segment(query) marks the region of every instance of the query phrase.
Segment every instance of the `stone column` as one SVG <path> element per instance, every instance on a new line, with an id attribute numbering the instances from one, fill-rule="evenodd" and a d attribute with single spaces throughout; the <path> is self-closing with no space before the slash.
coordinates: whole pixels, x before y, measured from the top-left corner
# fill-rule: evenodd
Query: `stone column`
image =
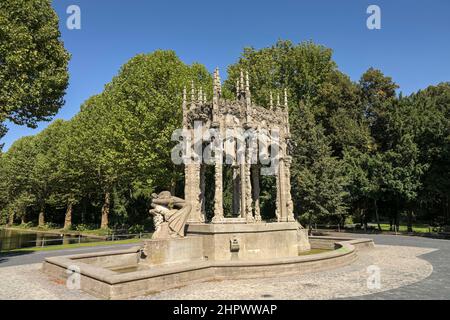
<path id="1" fill-rule="evenodd" d="M 200 165 L 200 196 L 201 210 L 201 214 L 205 217 L 206 217 L 205 200 L 206 176 L 206 168 L 205 164 L 201 164 L 203 165 Z"/>
<path id="2" fill-rule="evenodd" d="M 251 165 L 248 150 L 247 152 L 246 159 L 246 163 L 244 164 L 245 176 L 245 193 L 241 196 L 245 197 L 245 215 L 247 222 L 254 222 L 253 212 L 252 207 L 252 195 L 251 174 Z"/>
<path id="3" fill-rule="evenodd" d="M 185 179 L 184 194 L 185 199 L 186 203 L 191 204 L 192 206 L 193 202 L 192 185 L 193 185 L 192 176 L 192 154 L 191 139 L 192 131 L 186 128 L 185 129 L 187 130 L 186 143 L 184 146 L 184 155 L 183 155 Z M 193 217 L 192 212 L 188 220 L 190 223 L 195 221 L 194 215 Z"/>
<path id="4" fill-rule="evenodd" d="M 259 165 L 253 165 L 252 168 L 252 194 L 254 209 L 254 214 L 255 222 L 259 222 L 263 219 L 261 219 L 260 210 L 260 204 L 259 200 L 260 190 L 259 179 L 260 173 L 260 169 Z"/>
<path id="5" fill-rule="evenodd" d="M 217 161 L 217 159 L 216 158 L 215 167 L 215 183 L 214 206 L 214 216 L 212 220 L 213 223 L 217 223 L 223 221 L 224 217 L 223 208 L 223 167 L 221 162 Z"/>
<path id="6" fill-rule="evenodd" d="M 286 180 L 285 167 L 284 158 L 281 158 L 279 162 L 279 174 L 278 172 L 279 180 L 279 195 L 280 217 L 280 221 L 287 221 L 287 212 L 286 185 Z"/>
<path id="7" fill-rule="evenodd" d="M 294 216 L 293 208 L 293 204 L 291 192 L 290 171 L 290 169 L 292 161 L 292 157 L 290 156 L 286 156 L 285 163 L 285 169 L 286 189 L 286 193 L 287 213 L 287 220 L 292 222 L 296 220 Z"/>
<path id="8" fill-rule="evenodd" d="M 278 177 L 277 182 L 277 212 L 277 216 L 279 221 L 295 221 L 293 214 L 293 204 L 290 191 L 290 171 L 291 157 L 287 155 L 287 146 L 285 141 L 285 137 L 280 137 L 280 152 L 279 165 L 277 177 Z"/>
<path id="9" fill-rule="evenodd" d="M 185 193 L 186 201 L 191 204 L 192 208 L 189 219 L 188 218 L 188 223 L 201 223 L 205 221 L 204 216 L 202 213 L 201 193 L 201 189 L 200 185 L 201 181 L 200 176 L 201 167 L 200 164 L 193 163 L 186 165 L 185 171 L 186 177 Z"/>
<path id="10" fill-rule="evenodd" d="M 281 220 L 281 216 L 280 211 L 281 211 L 280 206 L 280 200 L 279 189 L 280 191 L 279 182 L 279 178 L 277 174 L 276 179 L 276 208 L 275 213 L 277 221 L 278 222 L 282 221 Z"/>
<path id="11" fill-rule="evenodd" d="M 281 183 L 282 185 L 281 179 L 282 181 L 280 174 L 280 166 L 281 158 L 279 154 L 277 154 L 276 159 L 272 159 L 271 161 L 276 161 L 276 210 L 275 212 L 278 223 L 282 221 L 282 213 L 281 196 L 282 188 Z"/>
<path id="12" fill-rule="evenodd" d="M 240 198 L 240 217 L 242 218 L 246 218 L 246 189 L 247 185 L 246 184 L 246 180 L 245 163 L 241 163 L 239 166 L 240 187 L 240 194 L 239 192 Z"/>
<path id="13" fill-rule="evenodd" d="M 239 215 L 240 213 L 240 181 L 239 166 L 232 165 L 234 166 L 232 167 L 233 173 L 232 179 L 233 183 L 233 193 L 232 197 L 233 209 L 233 214 L 235 215 Z"/>
<path id="14" fill-rule="evenodd" d="M 191 204 L 192 208 L 188 221 L 188 223 L 202 223 L 205 221 L 205 217 L 202 212 L 202 201 L 201 178 L 201 164 L 198 157 L 193 149 L 193 146 L 190 142 L 186 147 L 186 156 L 188 161 L 185 164 L 185 199 L 187 203 Z M 192 136 L 193 134 L 193 130 L 190 130 Z"/>

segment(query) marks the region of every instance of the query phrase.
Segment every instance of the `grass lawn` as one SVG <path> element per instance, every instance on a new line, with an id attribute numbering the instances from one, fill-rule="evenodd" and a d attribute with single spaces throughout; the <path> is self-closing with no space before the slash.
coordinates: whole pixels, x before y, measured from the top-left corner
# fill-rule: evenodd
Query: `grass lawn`
<path id="1" fill-rule="evenodd" d="M 413 231 L 415 232 L 422 233 L 426 233 L 430 232 L 429 226 L 425 224 L 413 224 Z M 390 231 L 390 225 L 388 224 L 382 224 L 384 223 L 380 224 L 383 231 Z M 398 232 L 407 232 L 407 225 L 400 225 Z"/>
<path id="2" fill-rule="evenodd" d="M 31 227 L 27 225 L 14 225 L 10 227 L 6 226 L 0 226 L 1 228 L 14 230 L 14 229 L 18 230 L 49 233 L 62 234 L 75 234 L 99 236 L 106 236 L 110 234 L 110 230 L 106 229 L 98 229 L 78 231 L 76 230 L 68 230 L 61 228 L 55 228 L 39 227 L 35 226 Z"/>
<path id="3" fill-rule="evenodd" d="M 39 247 L 30 247 L 10 250 L 8 251 L 4 251 L 1 253 L 11 253 L 30 252 L 47 251 L 60 250 L 77 248 L 84 247 L 90 247 L 110 245 L 119 244 L 126 244 L 139 243 L 143 241 L 142 239 L 125 239 L 127 240 L 109 241 L 105 241 L 93 242 L 74 244 L 58 245 Z"/>
<path id="4" fill-rule="evenodd" d="M 0 225 L 0 228 L 5 229 L 21 231 L 28 231 L 41 233 L 58 234 L 80 235 L 83 236 L 97 237 L 100 239 L 106 239 L 107 236 L 111 236 L 115 231 L 108 229 L 93 229 L 80 231 L 74 230 L 69 229 L 69 230 L 61 228 L 55 228 L 41 227 L 25 225 L 14 225 L 10 227 L 4 225 Z M 152 233 L 146 231 L 141 233 L 144 236 Z"/>

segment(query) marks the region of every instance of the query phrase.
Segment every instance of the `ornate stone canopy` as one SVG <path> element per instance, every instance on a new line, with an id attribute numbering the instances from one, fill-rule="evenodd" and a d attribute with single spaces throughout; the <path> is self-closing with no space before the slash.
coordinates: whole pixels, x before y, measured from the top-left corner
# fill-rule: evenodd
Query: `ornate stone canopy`
<path id="1" fill-rule="evenodd" d="M 295 221 L 293 213 L 293 206 L 290 190 L 290 170 L 291 158 L 288 153 L 288 148 L 290 135 L 289 126 L 287 92 L 284 90 L 284 100 L 282 105 L 278 94 L 275 104 L 270 92 L 270 104 L 267 108 L 252 103 L 248 73 L 241 72 L 240 77 L 236 84 L 236 97 L 232 101 L 223 99 L 219 72 L 216 68 L 214 75 L 213 96 L 211 101 L 207 101 L 206 96 L 202 89 L 197 90 L 192 83 L 190 101 L 188 101 L 186 87 L 183 96 L 183 128 L 190 140 L 194 141 L 195 131 L 199 129 L 203 132 L 213 129 L 222 137 L 226 137 L 220 147 L 214 149 L 214 167 L 215 173 L 214 186 L 206 186 L 205 179 L 205 172 L 206 164 L 196 160 L 200 157 L 194 143 L 185 145 L 184 155 L 188 155 L 190 161 L 185 162 L 185 198 L 187 203 L 191 204 L 192 208 L 188 223 L 206 223 L 205 200 L 205 189 L 214 188 L 214 216 L 211 223 L 256 223 L 261 222 L 259 202 L 260 185 L 260 177 L 262 170 L 267 170 L 257 156 L 262 154 L 264 146 L 270 146 L 267 150 L 271 153 L 270 166 L 276 178 L 276 210 L 275 214 L 278 222 L 284 222 Z M 233 172 L 233 213 L 238 217 L 228 218 L 224 217 L 223 202 L 223 163 L 230 159 Z M 245 132 L 243 139 L 239 134 L 229 136 L 229 132 Z M 248 138 L 248 132 L 259 137 L 257 141 Z M 278 152 L 273 153 L 275 145 Z M 265 144 L 260 141 L 265 140 Z"/>

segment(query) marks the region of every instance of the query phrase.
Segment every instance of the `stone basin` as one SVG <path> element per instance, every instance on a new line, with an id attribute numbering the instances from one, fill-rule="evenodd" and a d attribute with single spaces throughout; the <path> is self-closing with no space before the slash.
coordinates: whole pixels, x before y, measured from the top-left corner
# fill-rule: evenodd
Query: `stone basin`
<path id="1" fill-rule="evenodd" d="M 204 258 L 191 261 L 182 261 L 152 265 L 146 261 L 142 246 L 138 246 L 125 250 L 114 251 L 47 258 L 43 264 L 43 272 L 59 279 L 64 280 L 75 274 L 80 276 L 80 289 L 100 298 L 109 299 L 123 299 L 143 295 L 147 295 L 168 289 L 182 286 L 197 282 L 217 280 L 266 277 L 313 272 L 335 268 L 350 264 L 356 260 L 358 250 L 369 249 L 374 246 L 372 239 L 356 239 L 329 237 L 310 237 L 311 249 L 334 249 L 323 253 L 290 257 L 283 257 L 267 259 L 241 260 L 237 259 L 225 260 L 211 260 Z"/>

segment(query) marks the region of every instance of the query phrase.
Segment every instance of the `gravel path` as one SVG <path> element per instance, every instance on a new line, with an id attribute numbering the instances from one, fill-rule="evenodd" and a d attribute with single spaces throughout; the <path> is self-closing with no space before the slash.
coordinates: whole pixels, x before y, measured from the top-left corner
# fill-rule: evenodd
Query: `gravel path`
<path id="1" fill-rule="evenodd" d="M 290 299 L 332 299 L 345 298 L 365 295 L 397 288 L 423 280 L 431 274 L 433 270 L 432 265 L 418 256 L 434 251 L 434 249 L 394 246 L 377 246 L 372 250 L 364 250 L 359 253 L 360 257 L 357 261 L 351 265 L 333 270 L 309 274 L 260 279 L 214 281 L 191 285 L 177 289 L 168 290 L 155 295 L 137 298 L 141 299 L 192 299 L 196 300 L 213 299 L 279 299 L 283 300 Z M 376 266 L 380 268 L 380 289 L 369 289 L 367 285 L 368 274 L 367 266 Z"/>
<path id="2" fill-rule="evenodd" d="M 372 250 L 361 251 L 358 261 L 349 266 L 318 273 L 261 279 L 232 280 L 205 282 L 165 291 L 151 296 L 139 297 L 138 299 L 290 299 L 327 299 L 355 297 L 393 289 L 412 284 L 422 280 L 429 276 L 433 270 L 432 265 L 418 256 L 431 253 L 435 249 L 425 248 L 381 245 Z M 40 272 L 40 264 L 31 264 L 18 266 L 0 268 L 0 299 L 94 299 L 93 297 L 78 290 L 68 290 L 65 284 L 54 280 Z M 367 268 L 371 265 L 379 266 L 381 273 L 381 289 L 367 289 Z"/>
<path id="3" fill-rule="evenodd" d="M 42 264 L 38 263 L 36 264 L 23 265 L 10 267 L 0 268 L 0 300 L 14 300 L 18 299 L 27 300 L 78 300 L 95 299 L 95 298 L 79 290 L 68 290 L 64 283 L 51 278 L 40 271 Z"/>
<path id="4" fill-rule="evenodd" d="M 347 234 L 344 236 L 355 237 L 372 238 L 376 244 L 392 244 L 404 246 L 428 248 L 432 248 L 439 249 L 423 255 L 420 257 L 433 265 L 433 274 L 422 281 L 396 289 L 370 295 L 354 299 L 389 299 L 393 300 L 406 299 L 411 299 L 426 300 L 430 299 L 439 300 L 450 300 L 450 240 L 445 240 L 408 236 L 383 235 L 353 234 Z"/>

